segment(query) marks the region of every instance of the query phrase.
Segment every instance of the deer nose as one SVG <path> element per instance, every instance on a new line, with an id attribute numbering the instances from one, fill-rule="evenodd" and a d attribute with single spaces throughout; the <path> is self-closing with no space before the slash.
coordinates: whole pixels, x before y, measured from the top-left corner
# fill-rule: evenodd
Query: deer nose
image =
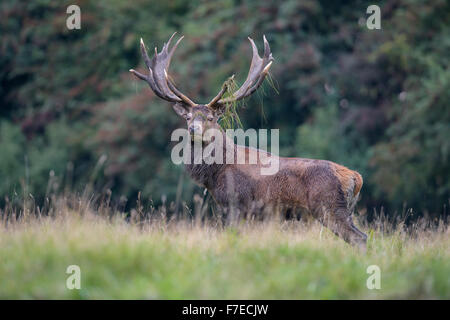
<path id="1" fill-rule="evenodd" d="M 192 134 L 202 134 L 202 126 L 199 124 L 192 124 L 189 128 L 189 132 Z"/>

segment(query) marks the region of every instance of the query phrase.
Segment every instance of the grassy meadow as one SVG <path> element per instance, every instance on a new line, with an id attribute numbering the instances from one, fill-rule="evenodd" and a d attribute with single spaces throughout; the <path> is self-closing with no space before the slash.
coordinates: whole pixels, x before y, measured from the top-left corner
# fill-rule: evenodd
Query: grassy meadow
<path id="1" fill-rule="evenodd" d="M 362 228 L 370 235 L 367 253 L 351 247 L 313 221 L 283 221 L 275 219 L 268 221 L 242 221 L 225 227 L 210 219 L 199 219 L 184 217 L 165 219 L 165 208 L 160 208 L 140 219 L 141 212 L 134 210 L 130 219 L 106 206 L 93 208 L 81 201 L 76 205 L 68 205 L 62 201 L 45 216 L 39 216 L 39 212 L 26 213 L 19 219 L 15 218 L 13 210 L 3 209 L 0 230 L 0 299 L 11 299 L 236 299 L 450 299 L 450 231 L 444 222 L 437 228 L 427 227 L 423 221 L 408 229 L 399 224 L 394 229 L 381 220 Z M 66 289 L 66 270 L 69 265 L 78 265 L 81 270 L 81 290 Z M 378 265 L 381 271 L 381 289 L 369 290 L 366 286 L 369 265 Z"/>

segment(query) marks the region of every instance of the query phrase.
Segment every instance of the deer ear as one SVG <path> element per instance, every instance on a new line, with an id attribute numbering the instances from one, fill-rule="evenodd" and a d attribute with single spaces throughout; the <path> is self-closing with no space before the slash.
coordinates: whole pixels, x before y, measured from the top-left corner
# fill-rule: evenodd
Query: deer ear
<path id="1" fill-rule="evenodd" d="M 175 103 L 173 106 L 174 111 L 180 116 L 183 117 L 188 113 L 187 107 L 179 103 Z"/>

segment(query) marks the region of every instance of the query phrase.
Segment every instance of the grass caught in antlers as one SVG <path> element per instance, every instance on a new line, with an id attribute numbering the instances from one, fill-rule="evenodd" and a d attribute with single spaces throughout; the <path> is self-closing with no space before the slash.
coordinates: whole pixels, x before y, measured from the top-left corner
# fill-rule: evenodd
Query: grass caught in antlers
<path id="1" fill-rule="evenodd" d="M 234 101 L 228 103 L 226 108 L 219 121 L 219 123 L 224 130 L 229 129 L 242 128 L 243 126 L 239 116 L 238 110 L 245 105 L 242 100 L 240 101 Z M 233 96 L 233 93 L 237 91 L 239 87 L 234 77 L 229 77 L 226 81 L 224 85 L 226 86 L 226 91 L 223 96 L 224 99 Z"/>
<path id="2" fill-rule="evenodd" d="M 229 129 L 243 128 L 243 126 L 238 113 L 240 109 L 245 106 L 245 99 L 243 100 L 230 102 L 225 110 L 224 114 L 220 117 L 219 123 L 224 130 Z M 235 79 L 231 76 L 225 83 L 227 90 L 224 94 L 222 98 L 227 98 L 233 96 L 233 93 L 237 91 L 239 87 Z M 272 75 L 268 72 L 266 79 L 269 86 L 278 94 L 278 90 L 277 89 Z M 256 92 L 261 98 L 261 108 L 264 119 L 265 118 L 264 113 L 262 101 L 262 97 L 265 95 L 264 85 Z"/>

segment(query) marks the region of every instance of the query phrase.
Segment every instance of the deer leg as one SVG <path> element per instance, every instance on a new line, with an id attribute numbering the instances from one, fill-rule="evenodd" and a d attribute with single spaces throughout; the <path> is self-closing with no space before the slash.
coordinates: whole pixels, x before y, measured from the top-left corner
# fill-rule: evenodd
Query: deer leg
<path id="1" fill-rule="evenodd" d="M 353 223 L 350 212 L 346 209 L 342 208 L 339 208 L 335 210 L 331 210 L 323 209 L 321 215 L 317 217 L 320 222 L 334 233 L 345 241 L 353 245 L 357 245 L 365 248 L 366 244 L 367 236 L 356 227 Z"/>

